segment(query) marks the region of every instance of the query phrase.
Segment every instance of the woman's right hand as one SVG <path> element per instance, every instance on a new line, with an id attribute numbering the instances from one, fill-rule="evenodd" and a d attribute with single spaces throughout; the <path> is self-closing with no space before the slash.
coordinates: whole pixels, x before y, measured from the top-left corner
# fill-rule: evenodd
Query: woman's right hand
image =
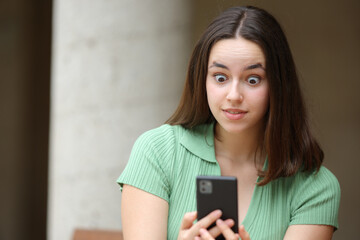
<path id="1" fill-rule="evenodd" d="M 178 239 L 179 240 L 188 240 L 201 239 L 200 236 L 200 229 L 206 229 L 213 223 L 218 219 L 221 217 L 222 213 L 220 210 L 215 210 L 203 218 L 198 221 L 199 222 L 194 223 L 197 217 L 197 212 L 189 212 L 184 215 L 179 232 Z M 208 231 L 213 238 L 215 238 L 221 234 L 221 231 L 218 226 L 216 226 L 212 228 L 208 230 Z M 224 221 L 224 223 L 230 227 L 230 228 L 234 225 L 234 221 L 230 219 Z"/>

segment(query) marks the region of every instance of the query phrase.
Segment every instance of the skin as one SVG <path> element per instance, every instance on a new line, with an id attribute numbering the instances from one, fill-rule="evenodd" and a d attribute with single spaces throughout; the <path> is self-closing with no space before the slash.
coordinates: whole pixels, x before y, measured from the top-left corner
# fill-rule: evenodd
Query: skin
<path id="1" fill-rule="evenodd" d="M 222 175 L 236 176 L 238 180 L 239 220 L 241 223 L 245 217 L 250 204 L 257 177 L 257 170 L 254 164 L 254 158 L 256 153 L 258 157 L 262 157 L 261 153 L 257 152 L 257 148 L 264 131 L 264 117 L 268 109 L 269 101 L 269 90 L 265 69 L 265 58 L 260 48 L 255 44 L 242 38 L 222 40 L 215 44 L 210 53 L 206 83 L 206 87 L 209 107 L 217 122 L 215 127 L 217 138 L 215 138 L 215 148 L 216 158 L 219 163 Z M 260 162 L 264 159 L 259 159 Z"/>
<path id="2" fill-rule="evenodd" d="M 238 177 L 238 188 L 239 222 L 243 221 L 249 207 L 257 176 L 257 169 L 254 163 L 254 158 L 257 157 L 257 162 L 263 162 L 264 154 L 258 151 L 258 144 L 263 135 L 264 118 L 269 106 L 269 93 L 264 54 L 257 44 L 241 38 L 221 40 L 214 45 L 210 53 L 206 85 L 209 107 L 217 122 L 215 126 L 216 137 L 214 142 L 216 158 L 220 166 L 222 175 L 234 176 Z M 123 189 L 122 200 L 122 219 L 124 239 L 166 239 L 167 233 L 168 204 L 165 200 L 136 188 L 126 185 Z M 189 212 L 184 215 L 179 232 L 178 240 L 203 239 L 209 240 L 214 239 L 220 234 L 224 235 L 226 239 L 234 239 L 251 240 L 243 225 L 239 227 L 239 233 L 234 233 L 231 228 L 235 222 L 230 219 L 224 221 L 220 219 L 222 211 L 216 210 L 195 223 L 197 212 Z M 293 225 L 288 228 L 284 240 L 327 240 L 332 238 L 333 226 L 313 225 Z M 217 226 L 210 229 L 206 229 L 215 221 Z"/>
<path id="3" fill-rule="evenodd" d="M 260 48 L 255 44 L 249 41 L 240 38 L 223 40 L 216 43 L 210 53 L 206 86 L 209 107 L 217 122 L 217 134 L 224 138 L 230 137 L 240 139 L 247 136 L 251 137 L 250 145 L 257 144 L 259 138 L 263 133 L 264 117 L 268 109 L 269 101 L 269 90 L 265 69 L 265 58 Z M 256 151 L 252 148 L 246 152 L 253 152 Z"/>
<path id="4" fill-rule="evenodd" d="M 124 239 L 145 239 L 152 240 L 167 239 L 167 227 L 168 207 L 168 203 L 163 199 L 134 187 L 128 185 L 124 185 L 121 204 L 121 213 L 123 233 Z"/>

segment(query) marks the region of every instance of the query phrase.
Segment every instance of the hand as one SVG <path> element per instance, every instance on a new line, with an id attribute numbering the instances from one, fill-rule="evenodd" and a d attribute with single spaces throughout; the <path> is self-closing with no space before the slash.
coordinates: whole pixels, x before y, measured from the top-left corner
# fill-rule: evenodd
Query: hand
<path id="1" fill-rule="evenodd" d="M 238 234 L 233 232 L 230 227 L 226 224 L 220 219 L 219 218 L 216 222 L 217 227 L 221 230 L 221 232 L 225 238 L 225 239 L 230 240 L 238 240 L 240 236 L 242 240 L 250 240 L 250 236 L 249 235 L 245 230 L 244 226 L 242 224 L 239 228 L 239 232 Z M 198 240 L 202 239 L 203 240 L 214 240 L 214 237 L 205 229 L 203 228 L 199 230 L 200 234 L 200 237 L 194 239 Z"/>
<path id="2" fill-rule="evenodd" d="M 192 223 L 196 220 L 197 216 L 197 212 L 189 212 L 185 214 L 181 224 L 180 230 L 179 231 L 178 240 L 188 240 L 201 239 L 200 236 L 200 229 L 206 229 L 213 223 L 221 217 L 222 213 L 220 210 L 215 210 L 209 214 L 205 217 L 201 219 L 196 223 Z M 209 235 L 214 238 L 220 235 L 222 231 L 220 229 L 217 225 L 209 230 L 206 230 Z M 229 228 L 230 228 L 234 225 L 234 221 L 230 219 L 227 220 L 223 221 L 222 222 Z"/>
<path id="3" fill-rule="evenodd" d="M 241 225 L 239 228 L 239 236 L 240 236 L 242 240 L 251 240 L 250 237 L 249 233 L 246 231 L 244 225 Z"/>

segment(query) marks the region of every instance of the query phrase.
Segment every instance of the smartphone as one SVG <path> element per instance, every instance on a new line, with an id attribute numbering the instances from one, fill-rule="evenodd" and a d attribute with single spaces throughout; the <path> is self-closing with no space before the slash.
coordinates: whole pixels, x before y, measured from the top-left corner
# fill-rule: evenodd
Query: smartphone
<path id="1" fill-rule="evenodd" d="M 237 181 L 236 177 L 222 176 L 199 176 L 196 178 L 197 192 L 197 201 L 198 221 L 216 209 L 220 209 L 222 213 L 221 219 L 224 220 L 229 219 L 233 219 L 235 223 L 232 229 L 236 234 L 238 231 L 238 211 L 237 188 Z M 216 240 L 221 240 L 226 239 L 221 235 L 216 238 Z M 216 225 L 214 222 L 209 228 L 209 229 Z"/>

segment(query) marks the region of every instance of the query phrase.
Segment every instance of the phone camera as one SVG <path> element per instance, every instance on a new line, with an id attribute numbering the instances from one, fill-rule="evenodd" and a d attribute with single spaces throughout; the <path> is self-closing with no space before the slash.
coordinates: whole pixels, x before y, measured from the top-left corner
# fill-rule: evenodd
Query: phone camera
<path id="1" fill-rule="evenodd" d="M 200 184 L 199 182 L 200 188 L 200 193 L 205 194 L 211 194 L 212 192 L 212 185 L 211 181 L 207 180 L 200 180 Z"/>

